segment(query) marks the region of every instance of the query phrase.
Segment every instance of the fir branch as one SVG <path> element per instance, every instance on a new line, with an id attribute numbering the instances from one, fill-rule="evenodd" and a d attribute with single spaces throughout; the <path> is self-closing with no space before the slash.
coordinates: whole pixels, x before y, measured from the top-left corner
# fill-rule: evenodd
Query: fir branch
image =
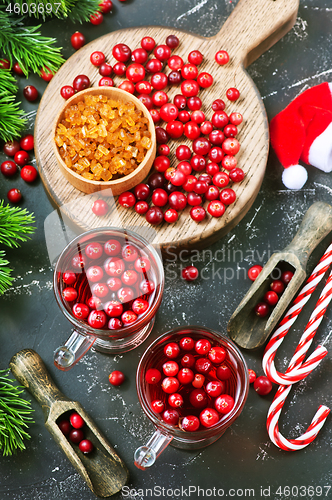
<path id="1" fill-rule="evenodd" d="M 30 439 L 30 434 L 24 429 L 28 428 L 28 424 L 33 422 L 30 415 L 32 412 L 31 403 L 20 396 L 23 391 L 23 386 L 14 385 L 14 381 L 8 378 L 9 370 L 0 370 L 0 449 L 5 457 L 12 454 L 19 450 L 25 450 L 24 439 Z"/>
<path id="2" fill-rule="evenodd" d="M 18 88 L 15 77 L 14 77 L 9 69 L 0 68 L 0 96 L 7 95 L 11 95 L 16 94 Z"/>
<path id="3" fill-rule="evenodd" d="M 11 269 L 6 266 L 10 263 L 3 257 L 5 257 L 5 253 L 2 249 L 2 251 L 0 251 L 0 295 L 1 295 L 11 286 L 14 279 L 10 274 L 11 274 L 12 269 Z"/>
<path id="4" fill-rule="evenodd" d="M 19 108 L 19 103 L 14 102 L 15 100 L 15 96 L 0 96 L 0 138 L 4 140 L 5 142 L 14 138 L 18 138 L 26 122 L 26 116 L 24 111 Z"/>
<path id="5" fill-rule="evenodd" d="M 41 26 L 23 26 L 21 19 L 15 19 L 10 17 L 0 9 L 0 48 L 12 65 L 15 58 L 23 71 L 27 77 L 30 70 L 35 73 L 40 74 L 42 69 L 46 66 L 54 73 L 64 61 L 60 53 L 60 48 L 54 47 L 56 39 L 43 36 L 38 30 Z"/>
<path id="6" fill-rule="evenodd" d="M 99 4 L 101 0 L 75 0 L 74 7 L 69 11 L 68 18 L 73 22 L 78 22 L 80 23 L 89 21 L 91 16 L 92 15 L 101 9 Z"/>
<path id="7" fill-rule="evenodd" d="M 22 209 L 18 207 L 10 207 L 9 203 L 5 207 L 2 199 L 0 202 L 0 242 L 10 247 L 19 247 L 19 242 L 23 242 L 30 238 L 26 235 L 32 234 L 35 229 L 31 224 L 35 223 L 34 214 L 30 214 L 26 209 Z"/>

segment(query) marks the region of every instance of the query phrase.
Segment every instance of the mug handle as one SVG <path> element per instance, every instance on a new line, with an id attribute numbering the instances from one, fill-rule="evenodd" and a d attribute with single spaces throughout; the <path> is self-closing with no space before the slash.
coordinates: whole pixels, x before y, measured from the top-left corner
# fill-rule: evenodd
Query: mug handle
<path id="1" fill-rule="evenodd" d="M 138 448 L 135 452 L 134 456 L 134 460 L 135 466 L 142 470 L 145 470 L 153 465 L 158 457 L 165 449 L 173 439 L 173 435 L 165 434 L 158 429 L 157 428 L 153 436 L 149 440 L 147 444 Z"/>
<path id="2" fill-rule="evenodd" d="M 84 335 L 75 330 L 66 342 L 65 344 L 57 348 L 54 353 L 54 363 L 57 368 L 62 371 L 67 371 L 73 367 L 85 354 L 90 348 L 96 340 L 96 337 L 92 335 Z"/>

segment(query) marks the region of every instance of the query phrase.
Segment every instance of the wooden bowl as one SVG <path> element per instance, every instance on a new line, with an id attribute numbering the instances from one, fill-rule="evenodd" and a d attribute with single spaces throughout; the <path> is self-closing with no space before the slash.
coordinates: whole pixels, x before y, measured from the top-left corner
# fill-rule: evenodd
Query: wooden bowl
<path id="1" fill-rule="evenodd" d="M 66 101 L 59 113 L 54 123 L 52 134 L 52 145 L 55 156 L 61 171 L 64 176 L 74 187 L 83 192 L 90 194 L 105 189 L 111 189 L 113 195 L 118 195 L 132 188 L 144 180 L 150 170 L 155 158 L 156 150 L 156 137 L 154 124 L 150 114 L 146 107 L 136 97 L 125 91 L 117 88 L 109 87 L 94 87 L 79 92 Z M 109 98 L 117 100 L 125 103 L 132 102 L 135 104 L 136 108 L 143 112 L 144 116 L 149 120 L 148 129 L 151 134 L 152 146 L 147 152 L 144 159 L 133 172 L 120 178 L 110 181 L 99 181 L 86 179 L 67 167 L 60 155 L 58 147 L 55 141 L 56 130 L 60 121 L 63 119 L 66 109 L 70 106 L 80 101 L 87 95 L 104 95 Z"/>

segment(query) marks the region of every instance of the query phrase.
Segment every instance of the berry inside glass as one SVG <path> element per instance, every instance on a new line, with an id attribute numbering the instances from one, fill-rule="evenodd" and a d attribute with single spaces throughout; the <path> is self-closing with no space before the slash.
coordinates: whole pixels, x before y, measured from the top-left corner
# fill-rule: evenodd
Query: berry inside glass
<path id="1" fill-rule="evenodd" d="M 242 355 L 237 348 L 228 338 L 217 332 L 198 327 L 177 328 L 163 335 L 151 344 L 143 356 L 138 367 L 136 382 L 139 400 L 145 413 L 157 428 L 156 433 L 145 446 L 138 449 L 135 454 L 135 465 L 140 468 L 150 467 L 169 443 L 176 447 L 186 449 L 195 449 L 207 446 L 217 440 L 241 413 L 248 394 L 248 371 Z M 162 377 L 150 377 L 151 370 L 158 371 Z"/>
<path id="2" fill-rule="evenodd" d="M 162 262 L 158 253 L 146 240 L 132 232 L 115 229 L 101 229 L 90 231 L 74 239 L 62 253 L 57 262 L 54 274 L 54 288 L 56 299 L 63 313 L 75 327 L 75 334 L 94 344 L 95 348 L 104 352 L 125 352 L 136 347 L 145 339 L 152 329 L 154 317 L 161 301 L 164 282 Z M 75 358 L 67 369 L 77 362 L 75 353 L 78 340 L 76 337 L 75 342 L 68 340 L 64 347 L 70 343 Z M 64 369 L 58 361 L 59 368 Z"/>

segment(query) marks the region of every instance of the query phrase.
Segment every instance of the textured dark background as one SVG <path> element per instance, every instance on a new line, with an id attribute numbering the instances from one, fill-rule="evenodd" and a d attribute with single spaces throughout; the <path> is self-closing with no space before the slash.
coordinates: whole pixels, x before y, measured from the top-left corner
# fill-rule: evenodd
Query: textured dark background
<path id="1" fill-rule="evenodd" d="M 286 486 L 332 486 L 331 461 L 331 421 L 330 417 L 314 443 L 304 450 L 290 453 L 279 450 L 270 442 L 265 427 L 267 411 L 274 394 L 260 398 L 251 388 L 245 409 L 237 421 L 218 442 L 208 448 L 194 452 L 185 452 L 169 447 L 149 471 L 141 472 L 133 464 L 133 451 L 146 441 L 153 431 L 152 426 L 142 413 L 135 390 L 135 367 L 148 342 L 130 353 L 113 357 L 91 351 L 77 366 L 67 373 L 60 372 L 52 365 L 53 350 L 69 336 L 70 325 L 57 307 L 52 290 L 52 269 L 48 260 L 44 236 L 44 218 L 54 210 L 39 180 L 34 186 L 26 186 L 21 179 L 8 180 L 1 177 L 1 197 L 13 186 L 21 187 L 24 194 L 23 206 L 36 213 L 37 230 L 33 238 L 19 249 L 6 252 L 16 275 L 14 286 L 1 298 L 1 341 L 0 368 L 6 368 L 12 355 L 24 348 L 33 348 L 41 355 L 61 390 L 70 398 L 79 400 L 127 463 L 130 473 L 131 498 L 142 499 L 139 489 L 157 486 L 168 488 L 195 486 L 203 488 L 255 488 L 255 498 L 261 498 L 260 488 L 271 488 L 270 499 L 297 498 L 296 494 L 288 496 Z M 286 191 L 280 181 L 281 168 L 271 151 L 263 186 L 253 206 L 241 223 L 224 238 L 210 248 L 213 253 L 225 245 L 226 257 L 224 262 L 219 262 L 206 252 L 196 253 L 197 266 L 209 279 L 190 284 L 179 280 L 180 264 L 171 265 L 166 260 L 166 283 L 164 296 L 151 339 L 174 326 L 196 324 L 207 326 L 225 333 L 228 319 L 250 284 L 244 273 L 253 263 L 266 262 L 269 252 L 284 247 L 295 233 L 304 213 L 315 200 L 330 201 L 332 190 L 332 174 L 325 174 L 309 166 L 309 180 L 304 189 L 294 192 Z M 284 38 L 247 69 L 263 98 L 270 119 L 304 89 L 329 80 L 332 64 L 331 42 L 332 8 L 330 0 L 301 0 L 296 25 Z M 27 450 L 12 457 L 0 458 L 0 500 L 86 500 L 95 498 L 44 428 L 42 410 L 33 400 L 35 424 L 31 426 L 32 439 L 27 444 Z M 73 53 L 69 37 L 76 29 L 81 30 L 90 41 L 110 31 L 137 25 L 169 25 L 207 36 L 214 35 L 238 2 L 229 0 L 128 0 L 125 4 L 114 0 L 113 14 L 105 16 L 105 22 L 98 27 L 87 24 L 80 26 L 57 20 L 44 23 L 42 29 L 45 34 L 57 37 L 66 58 Z M 330 405 L 332 369 L 330 353 L 313 374 L 294 388 L 282 414 L 280 429 L 286 437 L 297 437 L 306 429 L 319 404 Z M 285 369 L 313 306 L 312 300 L 291 335 L 285 340 L 278 358 L 278 368 Z M 329 311 L 314 341 L 314 345 L 324 341 L 327 348 L 332 348 L 329 338 L 332 316 Z M 115 369 L 121 369 L 128 378 L 121 388 L 112 388 L 108 382 L 108 374 Z M 261 374 L 261 351 L 244 353 L 249 366 Z M 309 262 L 310 271 L 329 243 L 326 239 L 314 253 Z M 42 91 L 46 84 L 40 78 L 31 76 L 28 81 Z M 225 268 L 234 269 L 235 278 L 224 283 L 223 274 Z M 31 131 L 37 105 L 24 102 L 25 109 L 31 112 Z M 21 90 L 27 83 L 25 79 L 19 79 Z M 310 494 L 302 491 L 302 498 L 313 498 Z M 119 493 L 114 499 L 126 498 Z M 282 495 L 275 493 L 280 485 Z"/>

